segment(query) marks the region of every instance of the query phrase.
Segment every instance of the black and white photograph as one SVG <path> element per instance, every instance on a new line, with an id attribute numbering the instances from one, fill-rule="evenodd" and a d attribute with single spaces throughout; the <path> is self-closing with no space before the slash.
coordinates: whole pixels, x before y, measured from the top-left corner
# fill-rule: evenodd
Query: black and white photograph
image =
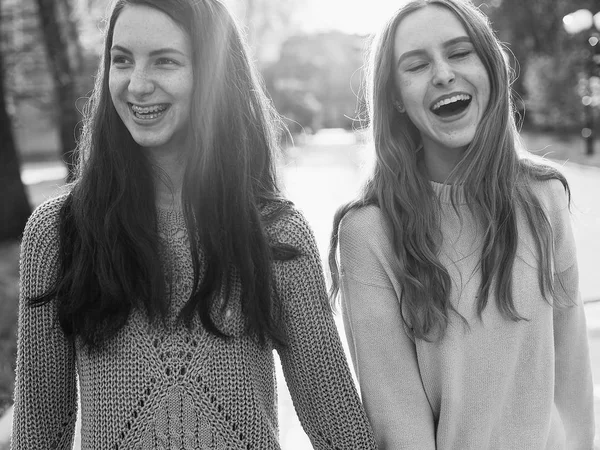
<path id="1" fill-rule="evenodd" d="M 54 0 L 0 0 L 0 450 L 600 450 L 600 0 Z"/>

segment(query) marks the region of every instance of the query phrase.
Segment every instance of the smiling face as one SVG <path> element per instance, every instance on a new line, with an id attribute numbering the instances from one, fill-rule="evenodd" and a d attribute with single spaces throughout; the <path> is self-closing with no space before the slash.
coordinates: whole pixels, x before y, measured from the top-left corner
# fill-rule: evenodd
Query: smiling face
<path id="1" fill-rule="evenodd" d="M 410 13 L 400 22 L 396 30 L 394 42 L 394 78 L 398 99 L 403 106 L 409 118 L 420 132 L 425 153 L 438 153 L 444 159 L 451 154 L 458 158 L 471 142 L 488 104 L 490 96 L 490 82 L 488 74 L 463 25 L 451 11 L 441 6 L 429 5 Z"/>
<path id="2" fill-rule="evenodd" d="M 192 51 L 189 36 L 166 14 L 151 7 L 139 5 L 127 5 L 121 12 L 115 24 L 110 54 L 109 87 L 112 101 L 118 114 L 136 142 L 142 147 L 162 151 L 179 152 L 184 141 L 189 120 L 193 87 Z"/>

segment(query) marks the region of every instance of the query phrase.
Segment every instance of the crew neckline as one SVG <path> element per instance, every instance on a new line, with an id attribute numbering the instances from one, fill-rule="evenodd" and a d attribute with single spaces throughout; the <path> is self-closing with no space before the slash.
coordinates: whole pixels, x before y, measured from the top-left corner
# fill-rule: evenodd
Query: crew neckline
<path id="1" fill-rule="evenodd" d="M 436 182 L 430 180 L 430 184 L 434 192 L 439 199 L 441 203 L 448 204 L 452 204 L 451 198 L 452 190 L 455 189 L 457 190 L 456 194 L 457 204 L 462 205 L 467 203 L 466 198 L 463 187 L 454 185 Z"/>

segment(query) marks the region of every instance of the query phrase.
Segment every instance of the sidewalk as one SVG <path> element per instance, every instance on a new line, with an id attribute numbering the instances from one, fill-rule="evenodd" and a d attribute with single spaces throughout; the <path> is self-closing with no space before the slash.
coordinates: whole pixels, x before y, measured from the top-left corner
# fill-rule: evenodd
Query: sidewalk
<path id="1" fill-rule="evenodd" d="M 0 419 L 0 450 L 3 450 L 3 445 L 8 444 L 10 440 L 12 423 L 13 407 L 11 406 Z"/>
<path id="2" fill-rule="evenodd" d="M 580 288 L 583 302 L 600 301 L 600 280 L 598 267 L 600 266 L 600 168 L 567 163 L 562 169 L 570 185 L 572 196 L 573 230 L 577 248 L 580 277 Z"/>

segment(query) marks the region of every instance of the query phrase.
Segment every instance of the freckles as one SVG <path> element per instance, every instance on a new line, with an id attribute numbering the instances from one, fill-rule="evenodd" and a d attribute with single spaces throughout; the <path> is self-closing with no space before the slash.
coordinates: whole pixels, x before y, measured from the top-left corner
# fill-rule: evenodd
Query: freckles
<path id="1" fill-rule="evenodd" d="M 398 79 L 395 86 L 396 90 L 396 92 L 404 99 L 402 100 L 406 102 L 408 101 L 408 97 L 410 97 L 410 94 L 412 83 L 410 80 L 403 79 Z"/>

